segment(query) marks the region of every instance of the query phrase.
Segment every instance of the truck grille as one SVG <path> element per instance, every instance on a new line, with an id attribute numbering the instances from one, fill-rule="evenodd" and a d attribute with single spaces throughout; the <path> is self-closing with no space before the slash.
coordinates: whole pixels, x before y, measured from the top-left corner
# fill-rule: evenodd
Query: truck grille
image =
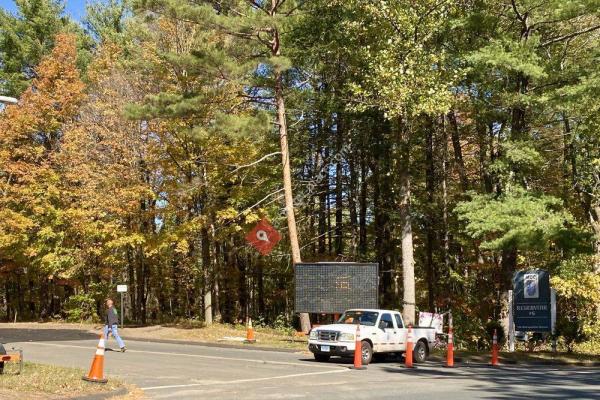
<path id="1" fill-rule="evenodd" d="M 319 333 L 318 337 L 320 341 L 337 341 L 339 333 L 340 332 L 334 331 L 319 331 Z"/>

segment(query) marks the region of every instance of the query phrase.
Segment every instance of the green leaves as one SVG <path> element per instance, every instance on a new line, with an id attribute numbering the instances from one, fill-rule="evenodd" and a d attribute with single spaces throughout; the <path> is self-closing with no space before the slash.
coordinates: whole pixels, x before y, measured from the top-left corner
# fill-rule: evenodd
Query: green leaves
<path id="1" fill-rule="evenodd" d="M 493 68 L 497 71 L 507 74 L 514 73 L 520 73 L 527 77 L 535 79 L 540 79 L 548 77 L 540 56 L 537 53 L 537 40 L 530 40 L 526 42 L 516 42 L 508 39 L 500 40 L 493 40 L 490 44 L 479 49 L 468 56 L 466 60 L 481 68 Z"/>
<path id="2" fill-rule="evenodd" d="M 345 7 L 354 7 L 357 11 L 351 14 L 355 21 L 347 26 L 347 35 L 360 37 L 365 47 L 363 51 L 366 63 L 365 68 L 358 80 L 352 82 L 350 88 L 358 99 L 352 107 L 360 112 L 375 107 L 382 109 L 390 119 L 400 116 L 411 117 L 422 114 L 433 115 L 446 112 L 449 108 L 452 97 L 450 90 L 455 71 L 447 71 L 447 55 L 444 48 L 438 46 L 437 37 L 447 29 L 447 19 L 439 18 L 452 10 L 451 3 L 440 4 L 426 0 L 409 4 L 403 0 L 371 2 L 348 2 Z M 419 12 L 428 10 L 424 15 Z"/>
<path id="3" fill-rule="evenodd" d="M 505 194 L 498 197 L 491 195 L 473 195 L 471 200 L 459 203 L 455 209 L 459 219 L 465 224 L 465 231 L 470 237 L 482 241 L 481 247 L 490 250 L 499 250 L 517 248 L 521 250 L 542 250 L 548 248 L 552 241 L 557 239 L 562 232 L 570 229 L 574 222 L 573 218 L 568 212 L 561 210 L 561 200 L 554 197 L 542 195 L 536 196 L 521 190 L 515 190 L 509 194 Z"/>

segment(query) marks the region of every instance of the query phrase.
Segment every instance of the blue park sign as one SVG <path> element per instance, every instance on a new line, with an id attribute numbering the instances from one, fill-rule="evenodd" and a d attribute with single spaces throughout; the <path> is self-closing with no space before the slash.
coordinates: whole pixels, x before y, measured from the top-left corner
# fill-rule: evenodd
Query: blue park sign
<path id="1" fill-rule="evenodd" d="M 551 292 L 548 272 L 543 270 L 517 271 L 513 278 L 513 290 L 514 295 L 513 306 L 513 310 L 515 330 L 529 332 L 550 332 L 552 328 L 551 315 Z"/>

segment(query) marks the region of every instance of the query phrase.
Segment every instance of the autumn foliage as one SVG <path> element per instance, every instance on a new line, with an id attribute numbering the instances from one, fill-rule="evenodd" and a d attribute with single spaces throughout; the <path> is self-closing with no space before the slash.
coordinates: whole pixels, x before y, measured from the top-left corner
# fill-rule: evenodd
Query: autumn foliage
<path id="1" fill-rule="evenodd" d="M 294 261 L 374 261 L 380 266 L 379 305 L 404 311 L 407 321 L 419 311 L 452 310 L 459 345 L 476 347 L 486 335 L 485 328 L 507 318 L 507 294 L 515 270 L 548 269 L 558 295 L 560 333 L 569 350 L 586 340 L 599 340 L 600 210 L 600 125 L 598 50 L 600 26 L 595 0 L 551 0 L 540 2 L 397 0 L 368 2 L 356 0 L 249 1 L 140 0 L 91 3 L 83 26 L 60 14 L 59 2 L 38 0 L 35 7 L 0 15 L 0 94 L 19 97 L 19 102 L 0 111 L 0 318 L 24 320 L 56 317 L 77 320 L 96 317 L 104 298 L 113 295 L 117 283 L 130 285 L 125 300 L 126 319 L 142 323 L 196 319 L 202 321 L 244 322 L 249 317 L 278 327 L 302 327 L 294 310 Z M 243 239 L 260 219 L 267 217 L 283 238 L 269 255 L 262 256 Z"/>

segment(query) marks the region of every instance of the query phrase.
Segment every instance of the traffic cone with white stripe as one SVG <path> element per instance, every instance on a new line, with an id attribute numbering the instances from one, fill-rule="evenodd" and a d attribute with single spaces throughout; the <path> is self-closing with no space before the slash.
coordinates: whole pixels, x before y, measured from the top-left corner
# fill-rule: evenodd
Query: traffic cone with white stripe
<path id="1" fill-rule="evenodd" d="M 413 343 L 414 339 L 413 338 L 412 325 L 408 326 L 407 338 L 405 356 L 405 367 L 408 368 L 413 368 Z"/>
<path id="2" fill-rule="evenodd" d="M 100 337 L 96 352 L 89 372 L 87 376 L 83 376 L 82 379 L 89 382 L 98 383 L 107 383 L 107 379 L 103 375 L 104 360 L 105 346 L 105 339 L 103 335 L 100 335 Z"/>
<path id="3" fill-rule="evenodd" d="M 499 352 L 498 345 L 497 330 L 495 329 L 494 328 L 493 338 L 492 349 L 491 366 L 499 366 L 498 353 Z"/>
<path id="4" fill-rule="evenodd" d="M 446 367 L 454 367 L 454 354 L 453 349 L 454 351 L 453 344 L 453 332 L 452 327 L 449 327 L 448 335 L 447 356 Z"/>
<path id="5" fill-rule="evenodd" d="M 255 343 L 256 341 L 253 327 L 251 318 L 249 318 L 248 321 L 247 327 L 247 331 L 245 343 Z"/>
<path id="6" fill-rule="evenodd" d="M 362 341 L 360 335 L 360 326 L 358 323 L 357 326 L 355 337 L 355 342 L 354 361 L 352 369 L 358 370 L 362 370 L 367 369 L 367 367 L 362 365 Z"/>

